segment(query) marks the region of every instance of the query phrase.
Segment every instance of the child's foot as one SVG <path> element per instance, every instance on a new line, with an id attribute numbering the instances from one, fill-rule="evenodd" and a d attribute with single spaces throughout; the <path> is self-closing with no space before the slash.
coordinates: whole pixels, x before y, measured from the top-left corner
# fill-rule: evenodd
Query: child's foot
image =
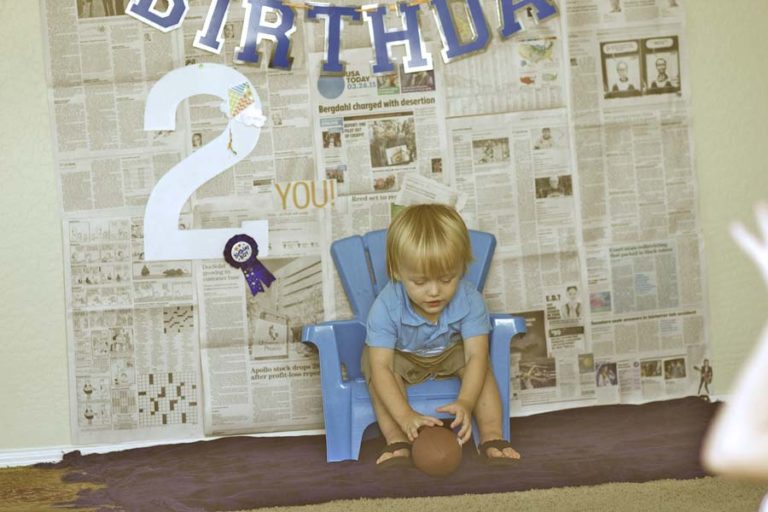
<path id="1" fill-rule="evenodd" d="M 509 442 L 502 439 L 497 439 L 481 443 L 479 448 L 481 457 L 486 464 L 493 465 L 508 465 L 514 463 L 521 458 L 520 454 L 513 448 Z"/>
<path id="2" fill-rule="evenodd" d="M 399 441 L 387 445 L 380 453 L 379 457 L 376 462 L 378 469 L 382 469 L 394 467 L 412 466 L 411 453 L 411 444 L 405 441 Z"/>

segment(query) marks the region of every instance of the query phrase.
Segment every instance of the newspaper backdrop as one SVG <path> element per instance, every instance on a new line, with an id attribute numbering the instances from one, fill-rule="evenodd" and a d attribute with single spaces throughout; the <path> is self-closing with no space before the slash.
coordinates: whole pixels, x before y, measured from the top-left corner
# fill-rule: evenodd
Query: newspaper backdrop
<path id="1" fill-rule="evenodd" d="M 243 23 L 243 8 L 231 3 L 220 56 L 193 48 L 192 41 L 205 20 L 209 0 L 192 0 L 182 28 L 166 34 L 122 14 L 126 1 L 42 0 L 50 107 L 63 222 L 72 434 L 76 443 L 175 438 L 247 432 L 294 431 L 323 428 L 317 353 L 299 340 L 302 324 L 352 316 L 328 253 L 334 239 L 385 227 L 400 205 L 437 201 L 457 207 L 470 227 L 496 234 L 498 245 L 484 294 L 490 311 L 524 315 L 530 332 L 512 343 L 512 415 L 522 415 L 567 407 L 666 399 L 696 393 L 701 362 L 708 354 L 706 299 L 690 123 L 690 99 L 682 8 L 679 0 L 560 0 L 560 18 L 542 25 L 523 15 L 524 33 L 503 42 L 496 35 L 485 52 L 446 65 L 435 57 L 435 70 L 374 76 L 369 69 L 372 56 L 366 25 L 347 24 L 344 29 L 341 59 L 348 64 L 345 78 L 319 77 L 325 26 L 297 17 L 291 72 L 233 64 L 234 48 Z M 270 252 L 263 262 L 278 279 L 266 292 L 251 297 L 239 272 L 219 260 L 152 262 L 143 259 L 143 211 L 153 186 L 167 170 L 219 134 L 227 124 L 215 97 L 197 96 L 181 103 L 175 131 L 145 132 L 142 125 L 145 99 L 154 82 L 176 67 L 208 63 L 232 64 L 254 84 L 268 120 L 252 154 L 196 191 L 179 218 L 180 229 L 231 227 L 252 219 L 269 220 Z M 420 24 L 434 56 L 439 53 L 439 31 L 426 8 Z M 471 34 L 461 1 L 453 1 L 459 33 Z M 483 1 L 484 12 L 495 13 L 495 2 Z"/>

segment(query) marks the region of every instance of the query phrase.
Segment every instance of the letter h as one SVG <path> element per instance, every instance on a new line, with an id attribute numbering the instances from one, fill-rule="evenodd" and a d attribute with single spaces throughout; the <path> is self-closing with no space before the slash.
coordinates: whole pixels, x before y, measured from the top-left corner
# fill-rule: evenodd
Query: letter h
<path id="1" fill-rule="evenodd" d="M 384 20 L 387 9 L 386 5 L 373 4 L 362 7 L 364 20 L 368 22 L 371 41 L 374 48 L 376 61 L 372 68 L 374 74 L 390 73 L 394 70 L 390 52 L 392 45 L 406 45 L 406 57 L 404 61 L 405 73 L 433 69 L 432 57 L 427 51 L 420 34 L 418 20 L 419 5 L 409 5 L 401 1 L 398 6 L 405 30 L 386 30 Z"/>

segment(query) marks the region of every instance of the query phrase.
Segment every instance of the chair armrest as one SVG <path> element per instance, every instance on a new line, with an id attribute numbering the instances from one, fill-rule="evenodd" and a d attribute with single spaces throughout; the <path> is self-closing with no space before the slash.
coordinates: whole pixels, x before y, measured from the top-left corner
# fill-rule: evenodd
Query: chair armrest
<path id="1" fill-rule="evenodd" d="M 492 355 L 494 351 L 494 346 L 499 345 L 496 350 L 501 349 L 508 353 L 511 340 L 515 335 L 525 334 L 527 330 L 524 318 L 507 314 L 489 314 L 492 327 L 490 343 Z"/>
<path id="2" fill-rule="evenodd" d="M 365 341 L 366 326 L 356 319 L 348 320 L 330 321 L 312 325 L 305 325 L 302 330 L 302 341 L 318 347 L 322 379 L 331 379 L 341 385 L 342 381 L 342 354 L 348 352 L 348 346 L 353 343 L 361 344 Z"/>
<path id="3" fill-rule="evenodd" d="M 510 353 L 510 346 L 512 338 L 517 335 L 521 335 L 527 332 L 525 320 L 524 318 L 507 314 L 491 314 L 490 317 L 492 328 L 489 341 L 489 351 L 494 373 L 499 382 L 509 382 L 510 376 L 510 369 L 509 365 Z"/>

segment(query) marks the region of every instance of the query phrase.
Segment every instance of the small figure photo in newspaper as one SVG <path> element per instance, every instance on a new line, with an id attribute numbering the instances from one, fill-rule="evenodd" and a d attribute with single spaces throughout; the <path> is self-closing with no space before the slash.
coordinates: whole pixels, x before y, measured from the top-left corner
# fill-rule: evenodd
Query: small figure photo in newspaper
<path id="1" fill-rule="evenodd" d="M 590 293 L 590 310 L 593 314 L 598 313 L 605 313 L 611 311 L 611 291 L 600 291 L 596 292 Z"/>
<path id="2" fill-rule="evenodd" d="M 611 41 L 601 43 L 601 61 L 603 78 L 604 96 L 607 99 L 637 96 L 642 94 L 641 49 L 639 40 L 624 40 L 622 41 Z"/>
<path id="3" fill-rule="evenodd" d="M 223 33 L 224 38 L 228 40 L 235 39 L 236 35 L 235 27 L 233 23 L 229 22 L 224 24 Z"/>
<path id="4" fill-rule="evenodd" d="M 533 361 L 521 362 L 519 366 L 520 370 L 519 375 L 521 390 L 557 387 L 557 377 L 555 367 L 555 358 L 540 358 Z"/>
<path id="5" fill-rule="evenodd" d="M 472 145 L 473 155 L 473 159 L 476 165 L 490 164 L 497 163 L 508 162 L 510 158 L 509 142 L 508 138 L 495 138 L 493 139 L 485 139 L 473 140 Z"/>
<path id="6" fill-rule="evenodd" d="M 677 359 L 664 360 L 664 374 L 665 380 L 677 379 L 686 378 L 685 358 L 675 358 Z"/>
<path id="7" fill-rule="evenodd" d="M 341 136 L 340 129 L 330 129 L 322 132 L 322 143 L 324 149 L 333 148 L 340 148 L 342 145 L 342 140 Z"/>
<path id="8" fill-rule="evenodd" d="M 340 164 L 335 166 L 326 168 L 326 179 L 330 179 L 335 180 L 339 184 L 343 184 L 345 181 L 345 175 L 347 168 L 346 164 Z"/>
<path id="9" fill-rule="evenodd" d="M 399 78 L 397 73 L 390 73 L 383 75 L 376 76 L 377 88 L 378 95 L 400 94 L 400 89 Z"/>
<path id="10" fill-rule="evenodd" d="M 637 96 L 641 94 L 639 60 L 635 57 L 630 58 L 606 58 L 606 67 L 608 87 L 605 97 L 608 98 L 633 96 Z"/>
<path id="11" fill-rule="evenodd" d="M 552 128 L 548 127 L 543 127 L 534 145 L 534 150 L 541 150 L 550 149 L 554 147 L 555 143 L 555 138 L 552 132 Z"/>
<path id="12" fill-rule="evenodd" d="M 384 119 L 374 120 L 369 127 L 371 167 L 383 167 L 403 165 L 410 163 L 416 159 L 416 149 L 414 120 L 411 116 L 402 118 Z"/>
<path id="13" fill-rule="evenodd" d="M 596 383 L 597 387 L 615 386 L 618 384 L 617 373 L 617 367 L 616 363 L 609 363 L 604 363 L 596 364 Z"/>
<path id="14" fill-rule="evenodd" d="M 393 188 L 397 182 L 395 174 L 390 174 L 386 176 L 378 177 L 374 178 L 373 186 L 374 190 L 379 192 L 389 190 Z"/>
<path id="15" fill-rule="evenodd" d="M 650 38 L 643 41 L 645 57 L 645 81 L 647 85 L 646 94 L 679 93 L 681 87 L 679 63 L 678 43 L 677 36 L 669 36 L 671 37 Z"/>
<path id="16" fill-rule="evenodd" d="M 572 180 L 570 175 L 562 175 L 558 176 L 553 176 L 537 178 L 535 180 L 536 199 L 571 197 L 573 193 L 572 188 Z"/>
<path id="17" fill-rule="evenodd" d="M 428 70 L 409 73 L 405 73 L 402 63 L 399 67 L 400 73 L 400 81 L 402 85 L 402 93 L 423 92 L 435 90 L 435 83 L 434 70 Z"/>
<path id="18" fill-rule="evenodd" d="M 574 285 L 571 285 L 566 288 L 565 298 L 561 307 L 561 318 L 565 320 L 577 320 L 581 318 L 582 314 L 582 305 L 579 299 L 579 294 L 578 287 Z"/>
<path id="19" fill-rule="evenodd" d="M 657 378 L 662 376 L 662 366 L 660 360 L 651 360 L 647 361 L 641 361 L 641 378 Z"/>

